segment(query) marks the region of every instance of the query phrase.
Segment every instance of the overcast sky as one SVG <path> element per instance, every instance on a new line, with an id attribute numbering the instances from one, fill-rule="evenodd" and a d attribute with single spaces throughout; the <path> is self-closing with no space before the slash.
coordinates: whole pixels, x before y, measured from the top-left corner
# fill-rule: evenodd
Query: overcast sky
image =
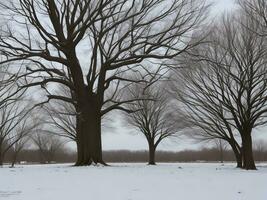
<path id="1" fill-rule="evenodd" d="M 116 121 L 113 125 L 113 128 L 104 128 L 103 139 L 103 149 L 106 150 L 127 149 L 130 150 L 142 150 L 147 149 L 147 144 L 146 140 L 142 134 L 138 134 L 135 130 L 130 128 L 126 126 L 124 121 L 119 117 L 114 112 L 112 118 Z M 197 143 L 189 139 L 183 138 L 182 137 L 175 140 L 175 141 L 171 140 L 163 142 L 159 145 L 158 150 L 166 150 L 177 151 L 187 149 L 197 149 L 204 145 L 204 143 Z M 224 12 L 229 11 L 234 8 L 235 0 L 214 0 L 214 4 L 211 11 L 211 15 L 218 16 Z M 266 138 L 262 132 L 267 132 L 267 127 L 266 130 L 262 129 L 256 131 L 257 137 Z"/>

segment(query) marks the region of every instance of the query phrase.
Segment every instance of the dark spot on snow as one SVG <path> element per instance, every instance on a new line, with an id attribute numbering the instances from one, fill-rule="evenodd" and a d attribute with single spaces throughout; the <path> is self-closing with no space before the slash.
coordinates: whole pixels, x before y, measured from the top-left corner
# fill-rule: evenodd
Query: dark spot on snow
<path id="1" fill-rule="evenodd" d="M 21 191 L 0 191 L 0 198 L 2 197 L 6 198 L 4 197 L 8 197 L 18 195 L 22 193 Z"/>

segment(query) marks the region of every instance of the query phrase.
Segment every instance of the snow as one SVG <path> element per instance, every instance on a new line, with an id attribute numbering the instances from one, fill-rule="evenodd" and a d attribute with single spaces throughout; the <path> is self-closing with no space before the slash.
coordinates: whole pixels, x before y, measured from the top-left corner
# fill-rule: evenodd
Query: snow
<path id="1" fill-rule="evenodd" d="M 267 164 L 260 164 L 257 171 L 248 171 L 237 169 L 234 164 L 226 164 L 223 166 L 217 163 L 177 163 L 175 164 L 159 164 L 156 166 L 148 166 L 144 164 L 113 164 L 109 167 L 94 166 L 86 167 L 73 167 L 69 165 L 25 165 L 14 168 L 5 167 L 0 169 L 0 199 L 15 200 L 74 200 L 78 199 L 95 200 L 198 200 L 267 200 Z"/>

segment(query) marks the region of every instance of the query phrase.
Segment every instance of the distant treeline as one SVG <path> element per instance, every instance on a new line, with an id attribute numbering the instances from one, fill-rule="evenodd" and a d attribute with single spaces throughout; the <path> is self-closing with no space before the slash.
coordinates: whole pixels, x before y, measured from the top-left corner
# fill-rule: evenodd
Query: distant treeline
<path id="1" fill-rule="evenodd" d="M 186 150 L 177 152 L 167 151 L 158 151 L 156 155 L 156 162 L 198 162 L 202 161 L 213 162 L 221 162 L 221 155 L 219 151 L 215 148 L 205 149 L 207 148 L 199 150 Z M 148 151 L 140 151 L 118 150 L 114 150 L 110 151 L 104 151 L 103 154 L 105 160 L 110 163 L 115 162 L 147 162 L 148 157 L 149 155 Z M 35 163 L 48 163 L 50 162 L 44 160 L 40 156 L 39 152 L 36 150 L 25 150 L 18 156 L 18 162 Z M 72 152 L 60 151 L 54 156 L 54 160 L 50 163 L 74 163 L 76 159 L 76 153 Z M 254 156 L 256 161 L 267 161 L 267 151 L 260 151 L 254 150 Z M 223 161 L 235 161 L 235 157 L 231 150 L 225 150 L 223 153 Z M 4 161 L 11 162 L 12 158 L 11 153 L 9 153 Z"/>

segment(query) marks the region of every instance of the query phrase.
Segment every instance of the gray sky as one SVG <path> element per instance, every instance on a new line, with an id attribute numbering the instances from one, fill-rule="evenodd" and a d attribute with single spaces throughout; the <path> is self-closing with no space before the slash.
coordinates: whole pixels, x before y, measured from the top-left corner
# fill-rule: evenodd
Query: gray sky
<path id="1" fill-rule="evenodd" d="M 235 3 L 235 0 L 210 0 L 214 2 L 214 9 L 213 7 L 214 12 L 218 12 L 217 13 L 221 12 L 225 10 L 228 10 L 233 8 Z"/>
<path id="2" fill-rule="evenodd" d="M 146 140 L 143 135 L 131 128 L 126 126 L 123 120 L 116 119 L 116 122 L 112 125 L 116 128 L 112 129 L 106 128 L 103 135 L 103 149 L 106 150 L 123 149 L 136 150 L 147 149 L 147 144 Z M 178 138 L 174 140 L 176 141 L 170 140 L 164 141 L 159 145 L 158 149 L 164 150 L 168 150 L 177 151 L 185 149 L 195 149 L 204 144 L 198 144 L 186 138 Z M 224 12 L 234 7 L 234 0 L 214 0 L 214 4 L 210 15 L 219 15 Z"/>
<path id="3" fill-rule="evenodd" d="M 127 149 L 130 150 L 142 150 L 147 149 L 147 144 L 146 140 L 142 134 L 138 133 L 133 129 L 127 126 L 120 116 L 116 116 L 118 115 L 112 112 L 112 118 L 116 119 L 112 126 L 115 128 L 105 128 L 103 135 L 103 149 L 106 150 Z M 197 149 L 205 144 L 203 143 L 197 143 L 187 138 L 180 137 L 174 140 L 176 141 L 171 140 L 163 142 L 159 145 L 158 150 L 166 150 L 177 151 L 187 149 Z M 226 12 L 234 8 L 235 2 L 234 0 L 210 0 L 215 2 L 211 11 L 211 15 L 218 16 L 224 12 Z M 256 133 L 253 133 L 259 138 L 267 138 L 261 133 L 267 132 L 267 127 L 262 129 L 256 130 Z"/>

